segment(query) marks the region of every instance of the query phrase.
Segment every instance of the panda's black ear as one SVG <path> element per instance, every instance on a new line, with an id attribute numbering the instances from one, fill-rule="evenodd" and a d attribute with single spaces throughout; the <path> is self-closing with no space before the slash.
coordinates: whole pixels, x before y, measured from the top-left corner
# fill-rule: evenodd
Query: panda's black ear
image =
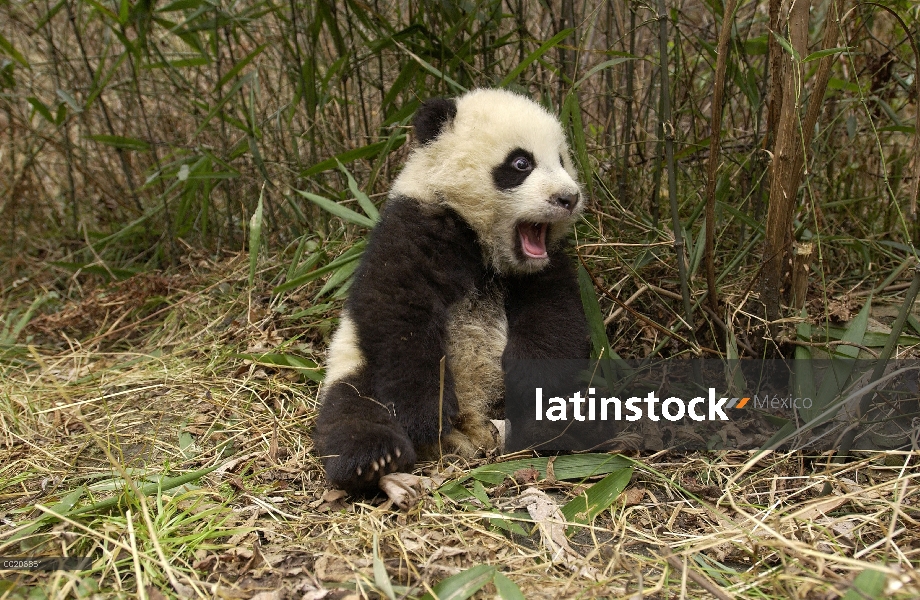
<path id="1" fill-rule="evenodd" d="M 452 99 L 435 98 L 424 101 L 416 113 L 413 121 L 416 139 L 420 145 L 425 145 L 437 138 L 447 124 L 451 123 L 457 112 L 456 102 Z"/>

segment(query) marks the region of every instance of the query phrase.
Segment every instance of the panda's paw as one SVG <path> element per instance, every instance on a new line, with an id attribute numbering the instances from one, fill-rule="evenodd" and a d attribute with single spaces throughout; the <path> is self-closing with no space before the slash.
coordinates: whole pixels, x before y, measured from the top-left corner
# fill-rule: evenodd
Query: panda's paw
<path id="1" fill-rule="evenodd" d="M 490 420 L 465 421 L 459 428 L 453 430 L 447 439 L 450 451 L 464 458 L 472 458 L 492 454 L 502 446 L 498 431 Z"/>
<path id="2" fill-rule="evenodd" d="M 371 491 L 377 488 L 378 482 L 381 477 L 390 473 L 408 471 L 412 468 L 416 460 L 416 455 L 411 442 L 402 431 L 394 431 L 391 427 L 376 424 L 367 426 L 360 432 L 353 432 L 349 435 L 343 436 L 334 444 L 335 449 L 325 461 L 326 476 L 330 484 L 352 493 Z"/>

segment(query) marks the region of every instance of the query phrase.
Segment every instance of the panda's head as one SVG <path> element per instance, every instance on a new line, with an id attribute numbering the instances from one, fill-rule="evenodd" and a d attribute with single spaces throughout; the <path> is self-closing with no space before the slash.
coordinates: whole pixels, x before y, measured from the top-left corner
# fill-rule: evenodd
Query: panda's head
<path id="1" fill-rule="evenodd" d="M 437 99 L 426 101 L 417 112 L 414 122 L 417 145 L 393 186 L 391 196 L 408 196 L 427 203 L 446 205 L 455 210 L 476 232 L 486 254 L 485 259 L 500 273 L 527 273 L 540 270 L 549 263 L 548 250 L 562 238 L 583 208 L 584 204 L 562 127 L 556 118 L 532 100 L 505 90 L 482 89 L 470 92 L 456 99 Z"/>

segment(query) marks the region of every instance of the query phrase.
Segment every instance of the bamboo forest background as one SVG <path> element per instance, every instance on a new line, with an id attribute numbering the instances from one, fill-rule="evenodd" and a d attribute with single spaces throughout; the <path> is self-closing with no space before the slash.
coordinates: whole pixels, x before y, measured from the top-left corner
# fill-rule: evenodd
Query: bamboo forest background
<path id="1" fill-rule="evenodd" d="M 579 252 L 593 275 L 608 326 L 636 296 L 655 294 L 652 319 L 671 328 L 682 319 L 703 319 L 709 346 L 726 346 L 726 328 L 749 312 L 762 325 L 817 297 L 825 320 L 833 314 L 832 291 L 895 286 L 915 259 L 918 170 L 917 32 L 920 9 L 914 2 L 796 1 L 502 1 L 278 0 L 252 1 L 3 0 L 0 7 L 0 208 L 5 233 L 0 240 L 0 277 L 6 295 L 37 286 L 66 293 L 86 278 L 115 279 L 242 250 L 261 257 L 259 277 L 280 294 L 312 280 L 325 281 L 319 295 L 344 295 L 357 252 L 411 143 L 411 116 L 422 100 L 482 86 L 504 86 L 529 94 L 562 116 L 592 209 L 578 229 Z M 741 341 L 742 353 L 762 353 L 755 336 Z M 621 349 L 642 335 L 638 328 L 617 343 Z M 635 354 L 663 349 L 641 342 Z"/>

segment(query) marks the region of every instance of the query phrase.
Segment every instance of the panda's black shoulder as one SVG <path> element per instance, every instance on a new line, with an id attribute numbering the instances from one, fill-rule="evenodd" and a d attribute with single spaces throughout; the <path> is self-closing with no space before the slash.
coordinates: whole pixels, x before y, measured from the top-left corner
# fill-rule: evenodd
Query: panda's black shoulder
<path id="1" fill-rule="evenodd" d="M 420 250 L 445 251 L 450 250 L 458 252 L 461 257 L 470 254 L 481 255 L 481 251 L 476 233 L 457 212 L 446 206 L 427 203 L 405 196 L 398 196 L 388 200 L 382 211 L 380 220 L 370 235 L 369 248 L 380 246 L 396 248 L 414 247 Z"/>
<path id="2" fill-rule="evenodd" d="M 434 295 L 449 301 L 462 296 L 478 285 L 487 275 L 476 233 L 456 212 L 448 207 L 422 202 L 413 198 L 398 196 L 390 199 L 382 211 L 380 220 L 372 232 L 349 296 L 349 303 L 354 307 L 369 301 L 379 305 L 381 295 L 400 296 L 406 301 Z"/>

